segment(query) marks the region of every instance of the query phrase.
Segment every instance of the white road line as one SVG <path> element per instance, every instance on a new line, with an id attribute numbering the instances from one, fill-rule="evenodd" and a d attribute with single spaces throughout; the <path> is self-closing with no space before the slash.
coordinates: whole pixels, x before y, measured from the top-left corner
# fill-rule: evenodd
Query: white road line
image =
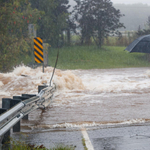
<path id="1" fill-rule="evenodd" d="M 90 140 L 85 128 L 82 128 L 81 133 L 82 131 L 83 138 L 85 139 L 85 143 L 88 150 L 94 150 L 93 146 Z"/>

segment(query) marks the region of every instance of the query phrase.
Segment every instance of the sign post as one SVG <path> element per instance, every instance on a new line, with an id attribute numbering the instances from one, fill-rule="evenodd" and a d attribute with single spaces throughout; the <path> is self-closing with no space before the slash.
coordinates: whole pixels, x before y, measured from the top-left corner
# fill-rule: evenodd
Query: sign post
<path id="1" fill-rule="evenodd" d="M 40 37 L 36 37 L 35 39 L 34 37 L 34 48 L 35 62 L 39 63 L 43 63 L 43 74 L 44 72 L 44 63 L 43 50 L 43 41 Z"/>
<path id="2" fill-rule="evenodd" d="M 48 49 L 50 45 L 47 43 L 43 43 L 43 47 L 44 51 L 43 49 L 44 57 L 44 66 L 47 67 L 48 65 Z"/>

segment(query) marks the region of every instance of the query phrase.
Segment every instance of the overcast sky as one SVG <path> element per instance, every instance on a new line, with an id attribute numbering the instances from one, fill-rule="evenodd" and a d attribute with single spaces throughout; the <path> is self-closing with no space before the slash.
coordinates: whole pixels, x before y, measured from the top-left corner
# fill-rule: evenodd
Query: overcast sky
<path id="1" fill-rule="evenodd" d="M 150 5 L 150 0 L 110 0 L 114 3 L 122 3 L 127 4 L 140 3 L 146 4 Z"/>
<path id="2" fill-rule="evenodd" d="M 116 4 L 117 3 L 122 4 L 120 3 L 128 4 L 141 3 L 150 5 L 150 0 L 111 0 L 112 2 Z M 73 1 L 75 0 L 69 0 L 69 1 L 72 5 L 77 4 Z"/>

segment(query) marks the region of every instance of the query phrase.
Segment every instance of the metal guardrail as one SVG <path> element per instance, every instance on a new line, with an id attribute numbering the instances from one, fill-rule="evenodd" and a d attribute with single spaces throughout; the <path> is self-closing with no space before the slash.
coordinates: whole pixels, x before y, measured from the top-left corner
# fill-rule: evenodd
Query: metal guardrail
<path id="1" fill-rule="evenodd" d="M 56 89 L 56 87 L 54 86 L 50 86 L 41 90 L 39 94 L 38 95 L 23 101 L 19 103 L 12 108 L 7 111 L 1 115 L 0 116 L 0 140 L 4 139 L 3 138 L 3 135 L 19 121 L 25 116 L 31 112 L 38 108 L 44 108 L 48 106 L 51 102 L 53 97 L 53 93 Z"/>

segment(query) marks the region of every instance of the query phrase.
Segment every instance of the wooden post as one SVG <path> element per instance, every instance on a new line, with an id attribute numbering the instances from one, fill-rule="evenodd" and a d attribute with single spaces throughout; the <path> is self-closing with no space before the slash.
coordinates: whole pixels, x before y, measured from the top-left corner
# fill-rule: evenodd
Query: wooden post
<path id="1" fill-rule="evenodd" d="M 44 72 L 44 61 L 43 63 L 43 74 Z"/>

